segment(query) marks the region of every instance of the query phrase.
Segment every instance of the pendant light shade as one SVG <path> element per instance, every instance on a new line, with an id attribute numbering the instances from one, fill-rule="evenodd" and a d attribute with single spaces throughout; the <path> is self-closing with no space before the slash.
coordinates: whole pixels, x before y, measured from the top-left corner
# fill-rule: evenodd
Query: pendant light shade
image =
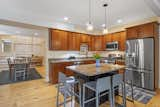
<path id="1" fill-rule="evenodd" d="M 108 33 L 108 29 L 106 28 L 103 29 L 103 34 L 107 34 Z"/>
<path id="2" fill-rule="evenodd" d="M 104 22 L 105 20 L 105 26 L 103 28 L 103 34 L 107 34 L 108 33 L 107 24 L 107 13 L 106 12 L 108 4 L 104 4 L 103 6 L 105 9 L 105 17 Z"/>
<path id="3" fill-rule="evenodd" d="M 91 0 L 89 0 L 89 23 L 87 24 L 87 28 L 85 28 L 89 31 L 92 31 L 94 28 L 91 22 Z"/>
<path id="4" fill-rule="evenodd" d="M 87 23 L 87 29 L 88 31 L 92 31 L 93 30 L 93 26 L 90 22 L 88 25 Z"/>

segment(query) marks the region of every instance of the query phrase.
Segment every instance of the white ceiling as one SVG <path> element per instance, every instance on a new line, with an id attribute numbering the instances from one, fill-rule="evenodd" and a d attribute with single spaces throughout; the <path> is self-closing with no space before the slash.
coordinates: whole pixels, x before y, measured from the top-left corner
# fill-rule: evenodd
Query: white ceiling
<path id="1" fill-rule="evenodd" d="M 67 26 L 72 29 L 77 27 L 81 27 L 81 29 L 85 29 L 85 26 L 88 21 L 88 0 L 0 0 L 1 1 L 0 6 L 0 19 L 10 20 L 25 23 L 41 26 L 50 27 L 57 27 L 66 25 Z M 101 29 L 104 22 L 104 8 L 101 6 L 106 2 L 108 2 L 109 6 L 108 7 L 107 19 L 109 28 L 125 24 L 139 20 L 146 19 L 146 18 L 155 17 L 156 15 L 144 0 L 91 0 L 92 2 L 92 20 L 94 25 L 97 29 Z M 63 17 L 66 16 L 70 18 L 68 22 L 64 22 Z M 118 24 L 117 21 L 118 19 L 122 19 L 124 21 L 120 24 Z"/>

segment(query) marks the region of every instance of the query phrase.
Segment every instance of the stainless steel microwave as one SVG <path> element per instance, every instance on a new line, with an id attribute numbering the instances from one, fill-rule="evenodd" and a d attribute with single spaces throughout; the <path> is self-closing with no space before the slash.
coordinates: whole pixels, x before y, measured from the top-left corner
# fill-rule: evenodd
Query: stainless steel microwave
<path id="1" fill-rule="evenodd" d="M 112 42 L 106 43 L 106 50 L 112 51 L 117 50 L 118 50 L 118 41 L 114 41 L 116 42 Z"/>

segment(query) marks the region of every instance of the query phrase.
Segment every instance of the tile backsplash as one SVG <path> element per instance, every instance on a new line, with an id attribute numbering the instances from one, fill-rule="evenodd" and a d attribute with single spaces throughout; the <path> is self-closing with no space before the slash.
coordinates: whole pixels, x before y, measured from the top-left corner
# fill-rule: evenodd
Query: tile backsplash
<path id="1" fill-rule="evenodd" d="M 80 57 L 86 57 L 86 55 L 82 55 L 78 52 L 80 51 L 49 51 L 48 54 L 48 58 L 67 58 L 71 56 Z M 125 52 L 121 51 L 101 51 L 97 53 L 100 53 L 102 57 L 108 57 L 109 54 L 115 54 L 117 56 L 121 55 L 124 56 Z M 96 51 L 89 51 L 87 55 L 87 57 L 92 57 L 93 55 Z"/>

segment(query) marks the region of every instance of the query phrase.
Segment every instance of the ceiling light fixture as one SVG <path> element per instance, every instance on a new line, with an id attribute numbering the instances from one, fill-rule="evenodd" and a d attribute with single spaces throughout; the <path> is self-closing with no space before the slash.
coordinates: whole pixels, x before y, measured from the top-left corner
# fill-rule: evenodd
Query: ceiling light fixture
<path id="1" fill-rule="evenodd" d="M 70 19 L 68 17 L 64 17 L 64 20 L 67 21 Z"/>
<path id="2" fill-rule="evenodd" d="M 87 28 L 85 28 L 89 31 L 92 31 L 94 28 L 91 22 L 91 0 L 89 0 L 89 23 L 87 24 Z"/>
<path id="3" fill-rule="evenodd" d="M 122 21 L 123 20 L 119 19 L 118 18 L 117 23 L 122 23 Z"/>
<path id="4" fill-rule="evenodd" d="M 103 6 L 105 9 L 105 20 L 104 18 L 105 24 L 102 25 L 104 25 L 103 28 L 103 34 L 107 34 L 108 33 L 107 24 L 107 18 L 106 20 L 107 16 L 107 12 L 106 14 L 108 4 L 104 4 Z"/>
<path id="5" fill-rule="evenodd" d="M 40 35 L 38 33 L 34 33 L 35 37 L 36 36 Z"/>

